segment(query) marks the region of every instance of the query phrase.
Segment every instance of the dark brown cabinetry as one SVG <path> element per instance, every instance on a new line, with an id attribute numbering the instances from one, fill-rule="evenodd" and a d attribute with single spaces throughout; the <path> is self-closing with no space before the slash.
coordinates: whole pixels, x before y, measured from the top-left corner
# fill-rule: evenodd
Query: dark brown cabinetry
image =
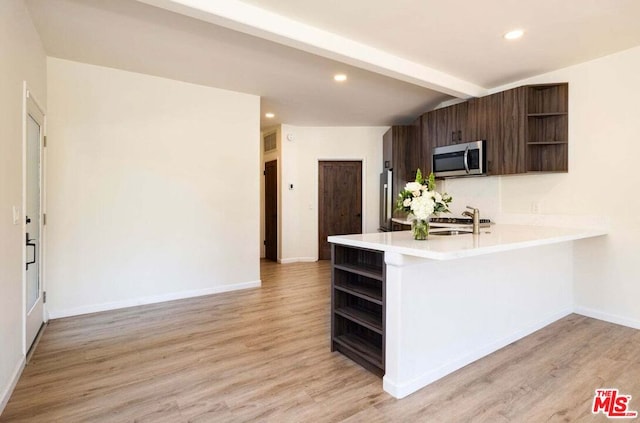
<path id="1" fill-rule="evenodd" d="M 524 89 L 518 88 L 475 99 L 469 100 L 470 120 L 469 127 L 470 141 L 477 140 L 486 140 L 487 152 L 487 174 L 492 175 L 501 175 L 521 173 L 526 172 L 524 126 Z"/>
<path id="2" fill-rule="evenodd" d="M 527 155 L 527 172 L 568 172 L 568 83 L 557 84 L 532 85 L 527 87 L 526 135 Z"/>
<path id="3" fill-rule="evenodd" d="M 338 351 L 379 376 L 384 375 L 385 315 L 385 269 L 383 252 L 332 244 L 331 328 L 331 351 Z"/>
<path id="4" fill-rule="evenodd" d="M 422 115 L 421 118 L 420 140 L 421 156 L 421 163 L 420 168 L 424 175 L 428 175 L 432 170 L 432 151 L 436 144 L 436 134 L 437 130 L 436 127 L 437 123 L 436 122 L 435 113 L 430 112 Z"/>
<path id="5" fill-rule="evenodd" d="M 439 109 L 423 114 L 420 119 L 421 123 L 419 132 L 420 136 L 421 162 L 419 166 L 425 176 L 432 171 L 432 151 L 434 147 L 441 147 L 468 141 L 477 140 L 477 138 L 473 138 L 472 122 L 474 117 L 471 115 L 472 111 L 468 102 L 461 103 Z"/>
<path id="6" fill-rule="evenodd" d="M 440 147 L 467 141 L 469 140 L 469 127 L 468 104 L 467 102 L 457 104 L 439 109 L 427 113 L 422 116 L 422 123 L 423 139 L 426 134 L 430 142 L 431 147 Z"/>
<path id="7" fill-rule="evenodd" d="M 431 157 L 433 148 L 463 142 L 486 140 L 487 152 L 487 174 L 492 175 L 522 174 L 529 172 L 566 172 L 568 168 L 568 83 L 556 83 L 523 86 L 432 111 L 421 115 L 420 143 L 422 155 L 421 169 L 431 172 Z"/>
<path id="8" fill-rule="evenodd" d="M 421 155 L 418 120 L 412 125 L 393 126 L 383 135 L 383 162 L 385 170 L 389 169 L 393 170 L 393 183 L 391 197 L 394 202 L 398 195 L 402 190 L 408 181 L 414 180 L 416 171 L 419 167 L 421 163 Z"/>
<path id="9" fill-rule="evenodd" d="M 434 110 L 435 127 L 435 146 L 445 146 L 466 141 L 468 137 L 468 103 L 466 102 Z"/>

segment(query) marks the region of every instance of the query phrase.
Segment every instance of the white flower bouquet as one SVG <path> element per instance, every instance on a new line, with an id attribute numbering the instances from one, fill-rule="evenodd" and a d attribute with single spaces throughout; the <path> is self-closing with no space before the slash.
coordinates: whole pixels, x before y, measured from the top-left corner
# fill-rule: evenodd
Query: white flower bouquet
<path id="1" fill-rule="evenodd" d="M 422 176 L 420 169 L 417 169 L 415 181 L 407 183 L 403 191 L 399 194 L 399 198 L 397 202 L 397 210 L 403 211 L 408 213 L 408 220 L 412 221 L 412 228 L 415 239 L 426 239 L 428 235 L 429 218 L 432 214 L 436 214 L 442 212 L 451 212 L 448 207 L 453 198 L 446 193 L 441 194 L 436 191 L 435 178 L 433 173 L 430 173 L 429 178 L 425 181 Z"/>

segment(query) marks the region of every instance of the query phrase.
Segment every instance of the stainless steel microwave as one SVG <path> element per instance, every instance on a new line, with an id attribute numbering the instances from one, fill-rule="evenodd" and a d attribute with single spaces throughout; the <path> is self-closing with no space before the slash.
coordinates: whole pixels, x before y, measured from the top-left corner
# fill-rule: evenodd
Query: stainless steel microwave
<path id="1" fill-rule="evenodd" d="M 433 148 L 432 161 L 432 171 L 436 177 L 466 176 L 475 175 L 486 175 L 486 140 L 477 141 Z"/>

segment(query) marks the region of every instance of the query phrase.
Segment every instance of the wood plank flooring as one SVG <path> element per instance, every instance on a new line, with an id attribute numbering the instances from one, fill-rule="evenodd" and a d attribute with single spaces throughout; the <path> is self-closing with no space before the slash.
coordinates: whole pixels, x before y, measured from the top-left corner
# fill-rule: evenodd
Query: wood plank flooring
<path id="1" fill-rule="evenodd" d="M 339 354 L 329 352 L 329 305 L 330 271 L 328 262 L 283 265 L 262 262 L 263 287 L 259 288 L 51 321 L 1 417 L 0 422 L 422 422 L 545 422 L 608 421 L 603 415 L 592 416 L 590 408 L 595 388 L 613 387 L 633 396 L 630 408 L 640 411 L 640 331 L 575 315 L 570 316 L 444 378 L 400 401 L 383 392 L 381 380 Z"/>

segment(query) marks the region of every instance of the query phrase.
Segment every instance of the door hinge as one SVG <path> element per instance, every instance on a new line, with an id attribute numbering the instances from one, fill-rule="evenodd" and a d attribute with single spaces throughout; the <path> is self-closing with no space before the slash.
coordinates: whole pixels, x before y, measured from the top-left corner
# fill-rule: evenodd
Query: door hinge
<path id="1" fill-rule="evenodd" d="M 43 225 L 44 227 L 47 223 L 47 217 L 46 213 L 43 213 Z"/>
<path id="2" fill-rule="evenodd" d="M 266 240 L 263 240 L 263 245 L 267 246 L 266 245 Z"/>
<path id="3" fill-rule="evenodd" d="M 43 138 L 43 147 L 45 147 L 46 149 L 47 145 L 47 137 L 46 134 Z"/>
<path id="4" fill-rule="evenodd" d="M 45 291 L 43 291 L 43 303 L 46 303 L 47 299 L 47 292 Z"/>
<path id="5" fill-rule="evenodd" d="M 267 176 L 266 175 L 266 170 L 263 170 L 263 175 Z"/>

